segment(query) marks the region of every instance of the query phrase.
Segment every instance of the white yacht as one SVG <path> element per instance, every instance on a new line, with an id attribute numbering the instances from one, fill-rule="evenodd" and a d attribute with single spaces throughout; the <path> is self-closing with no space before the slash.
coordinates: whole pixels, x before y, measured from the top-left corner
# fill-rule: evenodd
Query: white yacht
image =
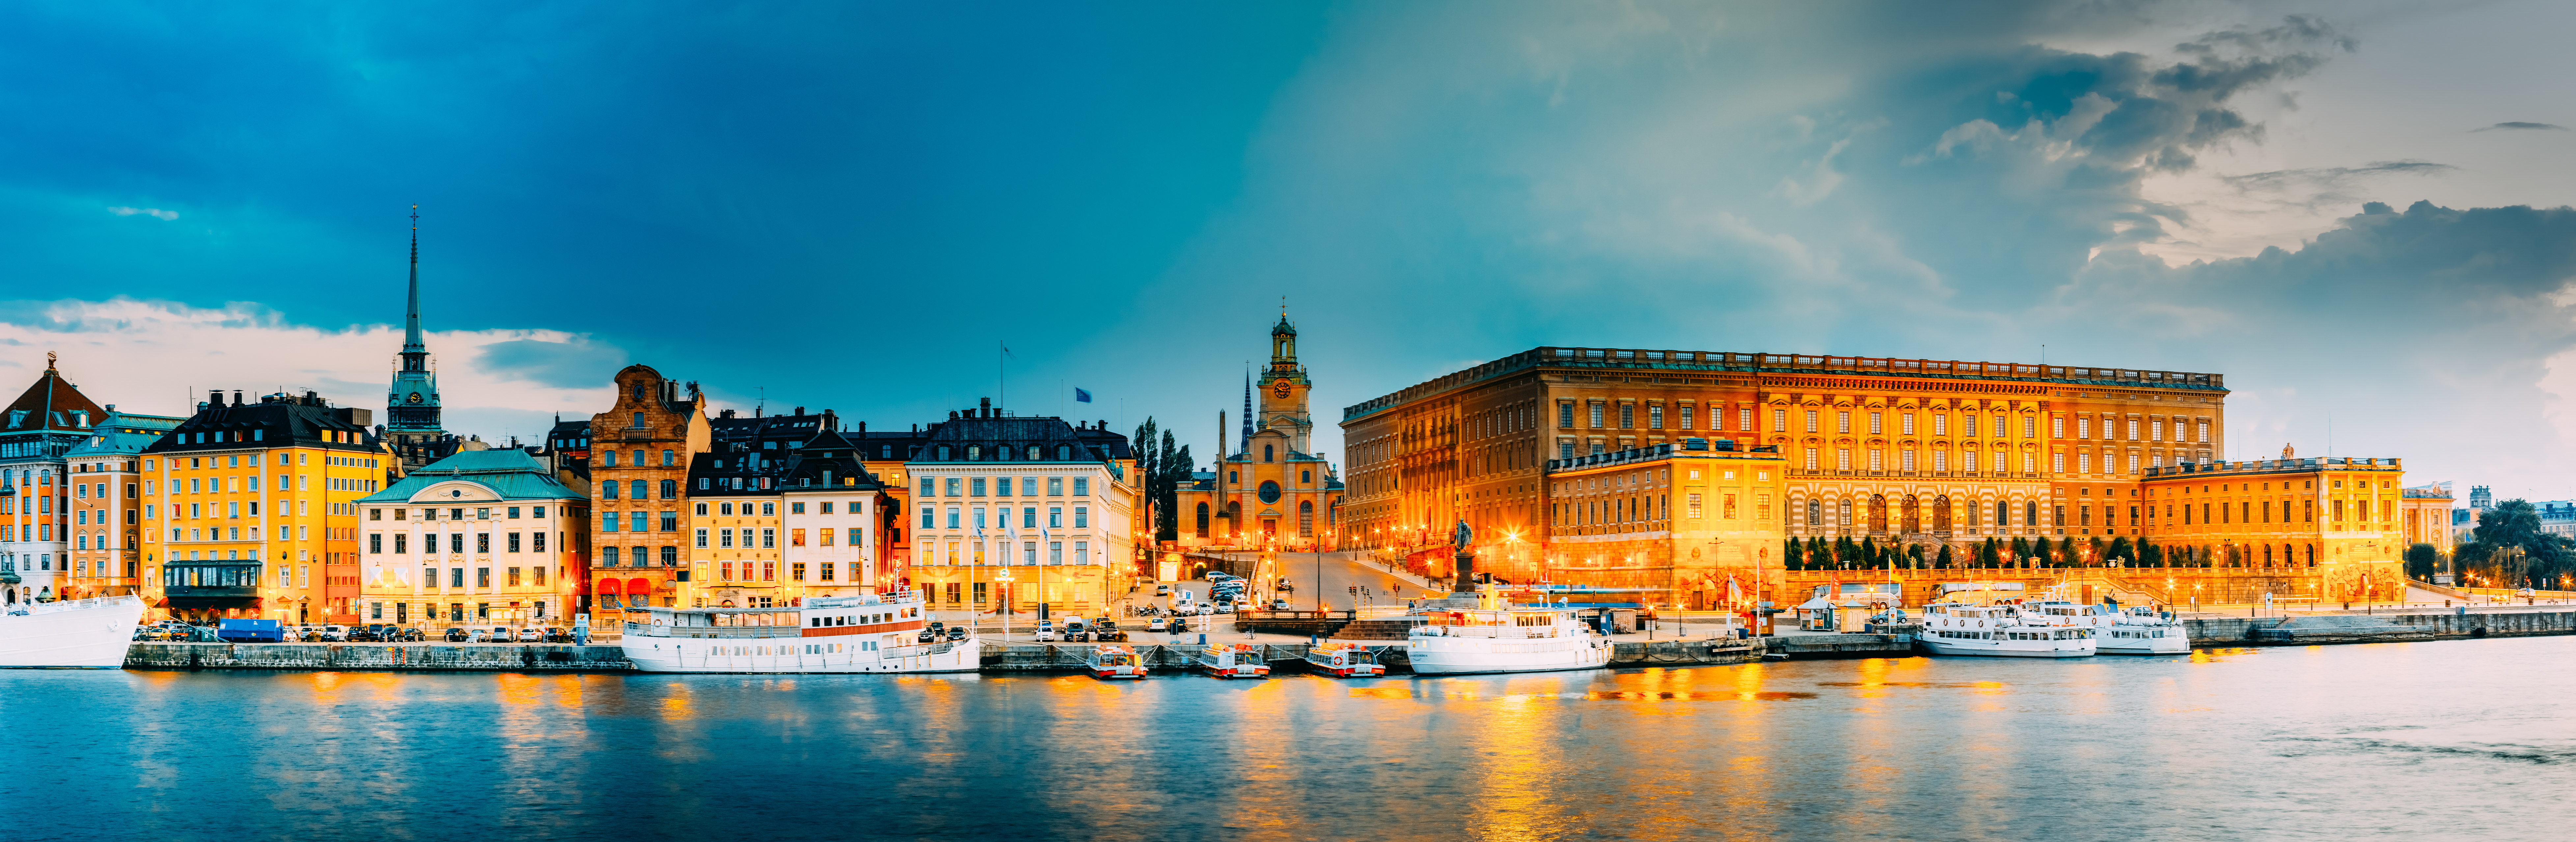
<path id="1" fill-rule="evenodd" d="M 1612 642 L 1577 619 L 1575 610 L 1540 606 L 1516 606 L 1494 591 L 1476 595 L 1470 607 L 1457 604 L 1471 601 L 1462 597 L 1422 602 L 1411 617 L 1419 623 L 1411 629 L 1406 646 L 1413 672 L 1420 674 L 1507 673 L 1605 668 L 1612 652 Z"/>
<path id="2" fill-rule="evenodd" d="M 917 642 L 918 634 L 926 626 L 921 599 L 911 591 L 886 594 L 806 599 L 801 606 L 770 608 L 633 608 L 628 614 L 646 614 L 650 622 L 625 622 L 622 646 L 633 667 L 642 672 L 728 673 L 895 673 L 974 672 L 981 666 L 979 640 Z"/>
<path id="3" fill-rule="evenodd" d="M 1250 644 L 1219 644 L 1211 645 L 1198 654 L 1197 661 L 1199 668 L 1214 677 L 1222 679 L 1239 678 L 1269 678 L 1270 668 L 1260 649 Z"/>
<path id="4" fill-rule="evenodd" d="M 2143 607 L 2116 609 L 2106 606 L 2098 606 L 2095 614 L 2098 651 L 2103 654 L 2148 655 L 2177 655 L 2190 653 L 2192 648 L 2186 627 L 2168 614 Z"/>
<path id="5" fill-rule="evenodd" d="M 1923 626 L 1917 640 L 1935 655 L 2063 658 L 2092 656 L 2098 651 L 2092 625 L 2077 615 L 2057 615 L 2044 608 L 2006 603 L 1979 605 L 1936 603 L 1924 607 Z"/>
<path id="6" fill-rule="evenodd" d="M 1303 658 L 1311 668 L 1321 674 L 1337 677 L 1376 677 L 1384 675 L 1384 666 L 1377 662 L 1374 651 L 1367 646 L 1356 642 L 1327 640 L 1309 648 Z"/>
<path id="7" fill-rule="evenodd" d="M 0 613 L 0 668 L 121 668 L 127 652 L 146 606 L 141 597 L 128 595 L 63 601 L 12 604 Z"/>

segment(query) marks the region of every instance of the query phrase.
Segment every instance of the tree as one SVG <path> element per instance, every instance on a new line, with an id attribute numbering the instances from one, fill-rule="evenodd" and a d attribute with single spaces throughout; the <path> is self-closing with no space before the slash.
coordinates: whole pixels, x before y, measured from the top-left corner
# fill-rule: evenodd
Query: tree
<path id="1" fill-rule="evenodd" d="M 2139 566 L 2146 567 L 2165 567 L 2165 561 L 2161 546 L 2150 542 L 2141 541 L 2137 546 Z"/>
<path id="2" fill-rule="evenodd" d="M 2406 576 L 2417 581 L 2431 582 L 2438 569 L 2439 554 L 2437 548 L 2428 543 L 2416 543 L 2409 546 L 2404 555 Z"/>
<path id="3" fill-rule="evenodd" d="M 2031 548 L 2031 561 L 2029 566 L 2037 568 L 2054 567 L 2054 555 L 2051 543 L 2046 536 L 2041 536 L 2034 539 Z"/>
<path id="4" fill-rule="evenodd" d="M 1160 429 L 1156 421 L 1150 416 L 1136 428 L 1131 444 L 1138 463 L 1139 478 L 1143 481 L 1146 499 L 1154 506 L 1156 537 L 1160 540 L 1177 540 L 1181 517 L 1176 510 L 1178 485 L 1190 480 L 1195 466 L 1188 447 L 1180 445 L 1173 431 Z"/>
<path id="5" fill-rule="evenodd" d="M 2138 554 L 2126 537 L 2115 537 L 2102 556 L 2107 566 L 2116 559 L 2121 559 L 2135 562 Z M 2133 564 L 2130 566 L 2143 566 Z"/>
<path id="6" fill-rule="evenodd" d="M 1953 564 L 1953 551 L 1951 546 L 1945 543 L 1940 548 L 1934 563 L 1934 568 L 1946 570 L 1951 568 Z"/>
<path id="7" fill-rule="evenodd" d="M 2568 540 L 2542 531 L 2538 510 L 2526 500 L 2516 499 L 2502 502 L 2480 514 L 2478 525 L 2470 534 L 2471 540 L 2455 548 L 2453 557 L 2459 567 L 2473 570 L 2499 587 L 2521 587 L 2527 584 L 2555 585 L 2558 578 L 2576 572 L 2576 548 Z"/>

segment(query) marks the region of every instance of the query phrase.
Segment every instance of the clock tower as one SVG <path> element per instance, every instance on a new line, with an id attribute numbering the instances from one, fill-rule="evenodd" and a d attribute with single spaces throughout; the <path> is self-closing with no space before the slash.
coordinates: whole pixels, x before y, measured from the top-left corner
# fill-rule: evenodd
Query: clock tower
<path id="1" fill-rule="evenodd" d="M 1306 371 L 1298 362 L 1296 352 L 1297 331 L 1288 320 L 1283 308 L 1281 317 L 1271 330 L 1272 356 L 1268 367 L 1258 373 L 1255 386 L 1258 397 L 1258 428 L 1278 430 L 1288 437 L 1290 450 L 1300 453 L 1310 453 L 1313 422 L 1308 407 L 1311 384 Z"/>
<path id="2" fill-rule="evenodd" d="M 417 226 L 418 213 L 415 205 L 412 216 L 413 222 L 406 324 L 406 342 L 400 354 L 400 361 L 393 375 L 388 400 L 386 438 L 413 468 L 435 458 L 430 447 L 417 447 L 445 439 L 436 376 L 423 340 L 419 299 Z"/>

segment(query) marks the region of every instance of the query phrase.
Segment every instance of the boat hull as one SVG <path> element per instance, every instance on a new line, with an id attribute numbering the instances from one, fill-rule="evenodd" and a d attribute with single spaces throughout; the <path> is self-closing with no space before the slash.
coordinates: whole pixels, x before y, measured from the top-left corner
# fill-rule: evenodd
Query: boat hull
<path id="1" fill-rule="evenodd" d="M 0 668 L 27 669 L 53 668 L 72 669 L 121 669 L 136 628 L 147 606 L 140 597 L 122 596 L 14 607 L 12 613 L 0 613 Z"/>
<path id="2" fill-rule="evenodd" d="M 1519 639 L 1468 638 L 1418 635 L 1408 640 L 1407 651 L 1414 674 L 1473 674 L 1538 672 L 1598 669 L 1607 667 L 1611 649 L 1607 642 L 1584 637 Z"/>
<path id="3" fill-rule="evenodd" d="M 2192 649 L 2187 633 L 2179 627 L 2165 629 L 2169 635 L 2164 637 L 2131 638 L 2115 636 L 2115 631 L 2104 631 L 2096 640 L 2098 651 L 2105 655 L 2176 655 L 2189 654 Z"/>
<path id="4" fill-rule="evenodd" d="M 2089 639 L 2055 640 L 1969 640 L 1919 639 L 1931 654 L 1946 656 L 2048 658 L 2077 658 L 2094 656 L 2098 651 L 2095 640 Z"/>
<path id="5" fill-rule="evenodd" d="M 806 674 L 865 673 L 938 673 L 975 672 L 981 668 L 980 642 L 974 639 L 870 651 L 809 652 L 807 647 L 824 645 L 809 637 L 723 639 L 629 638 L 622 646 L 637 671 L 655 673 L 802 673 Z"/>
<path id="6" fill-rule="evenodd" d="M 1336 666 L 1329 662 L 1307 659 L 1306 662 L 1313 673 L 1339 678 L 1368 677 L 1377 677 L 1384 674 L 1384 666 L 1376 664 L 1366 664 L 1350 666 Z"/>

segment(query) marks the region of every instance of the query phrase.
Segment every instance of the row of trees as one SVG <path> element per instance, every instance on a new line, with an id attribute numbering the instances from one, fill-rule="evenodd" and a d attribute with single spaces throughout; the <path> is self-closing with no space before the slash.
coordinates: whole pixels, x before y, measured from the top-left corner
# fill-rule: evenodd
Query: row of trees
<path id="1" fill-rule="evenodd" d="M 1145 495 L 1154 507 L 1157 539 L 1164 541 L 1177 540 L 1182 517 L 1176 510 L 1178 484 L 1190 479 L 1195 467 L 1189 447 L 1179 444 L 1172 431 L 1161 429 L 1150 415 L 1136 429 L 1130 441 L 1138 462 L 1138 470 L 1144 483 Z"/>

